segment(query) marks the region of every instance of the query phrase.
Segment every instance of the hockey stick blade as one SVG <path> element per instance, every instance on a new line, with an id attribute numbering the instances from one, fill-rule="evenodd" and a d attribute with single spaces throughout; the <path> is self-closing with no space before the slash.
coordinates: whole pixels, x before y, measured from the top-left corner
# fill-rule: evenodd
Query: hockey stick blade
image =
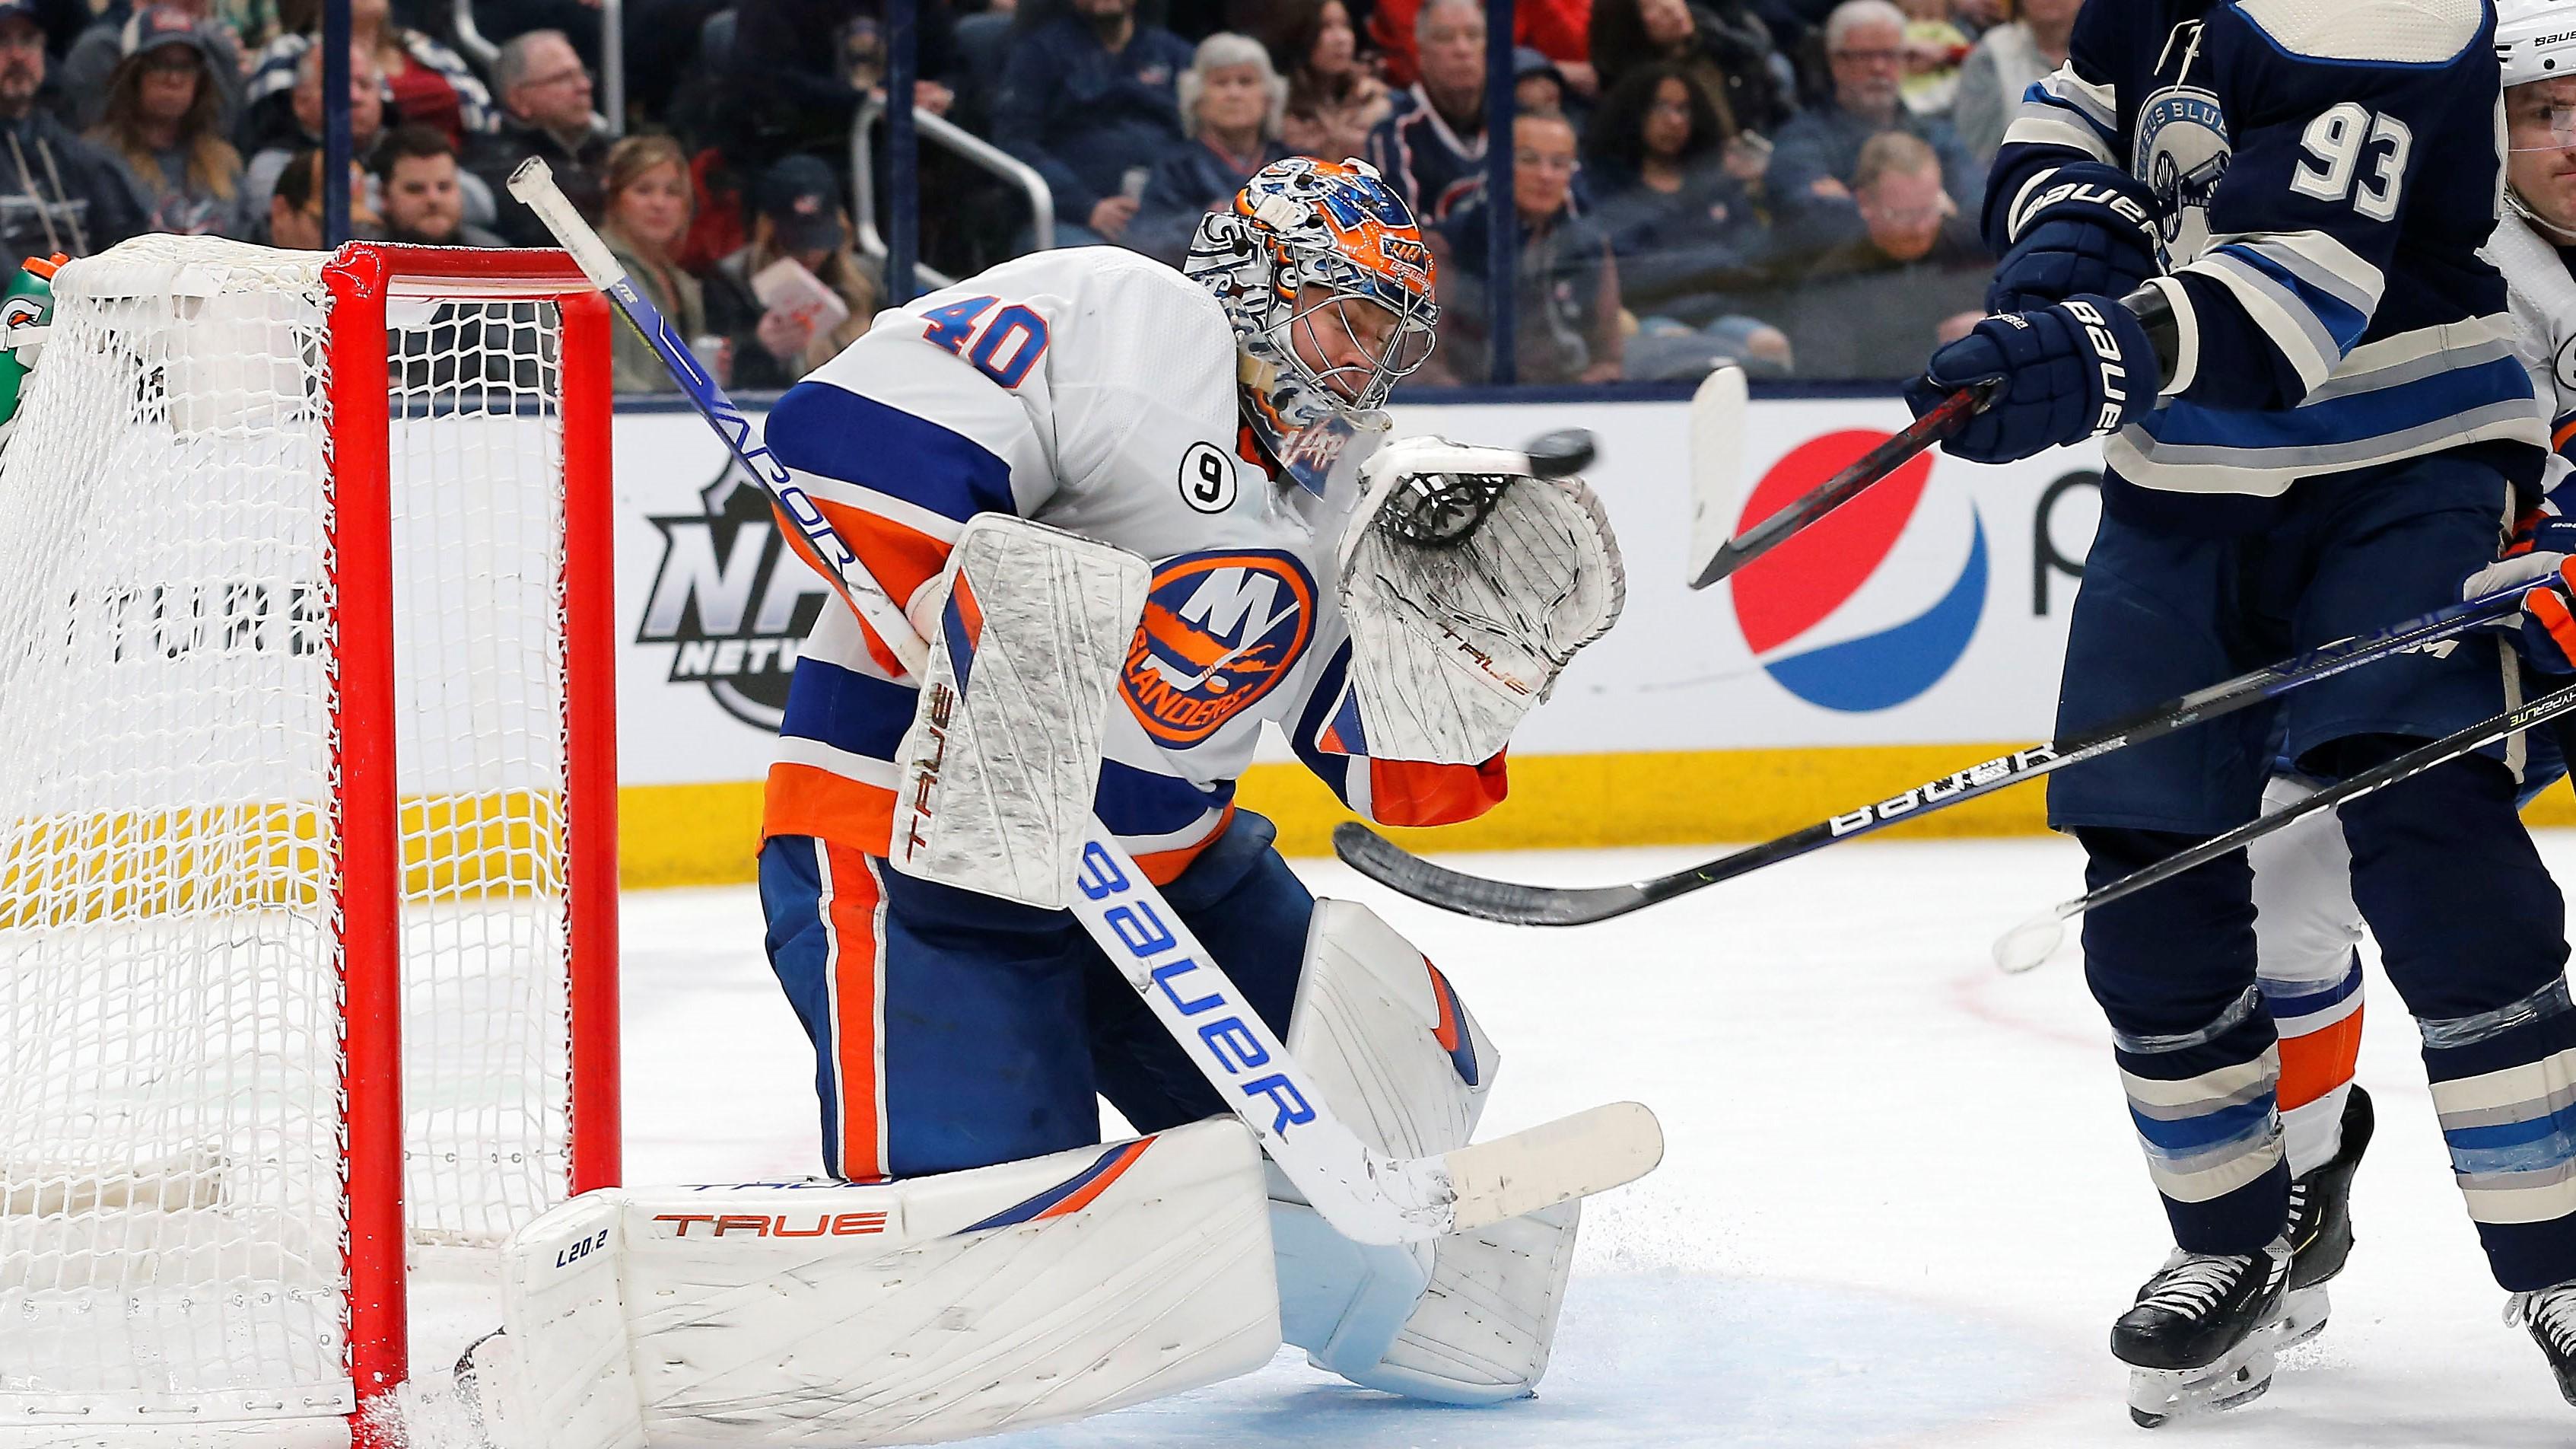
<path id="1" fill-rule="evenodd" d="M 1910 460 L 1955 434 L 1966 421 L 1985 406 L 1996 385 L 1990 383 L 1955 391 L 1931 410 L 1814 489 L 1724 544 L 1688 585 L 1696 590 L 1734 573 L 1885 479 Z"/>
<path id="2" fill-rule="evenodd" d="M 2144 867 L 2084 895 L 2058 904 L 1999 939 L 1992 950 L 1998 968 L 2014 975 L 2035 968 L 2053 953 L 2058 937 L 2043 931 L 2043 922 L 2062 930 L 2062 924 L 2240 849 L 2299 820 L 2425 772 L 2502 739 L 2576 711 L 2576 684 L 2452 733 L 2309 796 L 2284 809 L 2266 815 Z"/>
<path id="3" fill-rule="evenodd" d="M 1960 804 L 2039 776 L 2167 735 L 2393 655 L 2485 626 L 2518 611 L 2528 585 L 2513 584 L 2448 608 L 2318 647 L 2164 703 L 2092 734 L 1996 757 L 1798 830 L 1668 874 L 1618 885 L 1584 888 L 1555 888 L 1492 880 L 1433 865 L 1354 821 L 1335 828 L 1336 855 L 1363 874 L 1417 900 L 1454 912 L 1509 924 L 1571 926 L 1608 919 Z"/>
<path id="4" fill-rule="evenodd" d="M 1411 854 L 1363 824 L 1349 820 L 1336 827 L 1333 838 L 1336 854 L 1362 874 L 1409 897 L 1457 913 L 1506 924 L 1554 926 L 1581 925 L 1615 917 L 1653 903 L 1640 882 L 1590 888 L 1559 888 L 1492 880 L 1456 871 Z"/>
<path id="5" fill-rule="evenodd" d="M 1453 1231 L 1469 1230 L 1621 1186 L 1640 1178 L 1660 1163 L 1665 1145 L 1658 1121 L 1645 1105 L 1631 1101 L 1605 1104 L 1484 1143 L 1472 1144 L 1442 1155 L 1454 1190 Z"/>

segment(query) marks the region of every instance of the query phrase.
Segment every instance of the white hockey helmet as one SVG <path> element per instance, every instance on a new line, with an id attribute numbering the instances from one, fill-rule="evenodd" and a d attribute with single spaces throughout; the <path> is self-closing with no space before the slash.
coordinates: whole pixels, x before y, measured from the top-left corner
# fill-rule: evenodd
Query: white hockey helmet
<path id="1" fill-rule="evenodd" d="M 1433 346 L 1439 308 L 1433 298 L 1433 261 L 1407 205 L 1365 161 L 1331 162 L 1296 156 L 1256 172 L 1228 207 L 1203 217 L 1182 270 L 1218 297 L 1253 368 L 1247 382 L 1249 420 L 1276 452 L 1286 437 L 1328 416 L 1379 408 L 1395 382 L 1421 365 Z M 1349 328 L 1352 347 L 1332 349 L 1366 361 L 1320 367 L 1296 346 L 1293 328 Z M 1363 339 L 1340 303 L 1346 298 L 1370 303 L 1387 313 L 1382 334 Z M 1309 287 L 1328 294 L 1321 302 L 1301 300 Z M 1312 335 L 1307 351 L 1327 356 Z"/>
<path id="2" fill-rule="evenodd" d="M 2507 89 L 2536 81 L 2576 75 L 2576 0 L 2498 0 L 2494 46 L 2502 71 L 2502 86 Z"/>

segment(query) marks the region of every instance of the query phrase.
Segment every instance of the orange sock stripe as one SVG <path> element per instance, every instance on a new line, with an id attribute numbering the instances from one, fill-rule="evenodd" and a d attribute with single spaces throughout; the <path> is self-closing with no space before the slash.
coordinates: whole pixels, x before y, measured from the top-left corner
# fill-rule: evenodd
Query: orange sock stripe
<path id="1" fill-rule="evenodd" d="M 826 843 L 826 908 L 830 924 L 834 1067 L 838 1090 L 838 1160 L 842 1177 L 855 1181 L 879 1180 L 888 1174 L 884 1140 L 884 1091 L 882 1049 L 882 890 L 871 857 L 845 846 Z"/>
<path id="2" fill-rule="evenodd" d="M 2363 1011 L 2358 1007 L 2344 1018 L 2308 1034 L 2282 1038 L 2279 1043 L 2281 1070 L 2277 1092 L 2279 1108 L 2286 1111 L 2317 1101 L 2353 1079 L 2361 1040 Z"/>

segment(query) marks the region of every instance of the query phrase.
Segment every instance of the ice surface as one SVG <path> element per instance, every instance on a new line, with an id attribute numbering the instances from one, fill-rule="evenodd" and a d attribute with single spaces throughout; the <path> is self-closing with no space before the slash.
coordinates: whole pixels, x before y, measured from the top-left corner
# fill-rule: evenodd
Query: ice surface
<path id="1" fill-rule="evenodd" d="M 1489 1029 L 1504 1055 L 1486 1135 L 1627 1096 L 1653 1105 L 1670 1141 L 1657 1174 L 1592 1202 L 1551 1372 L 1537 1398 L 1485 1411 L 1430 1407 L 1350 1388 L 1286 1353 L 1262 1374 L 1077 1425 L 981 1442 L 1007 1446 L 1205 1445 L 1449 1449 L 1588 1446 L 2137 1445 L 2104 1335 L 2167 1244 L 2074 950 L 2021 978 L 2000 975 L 1987 955 L 1998 931 L 2081 888 L 2078 854 L 2056 840 L 1853 844 L 1600 926 L 1553 931 L 1476 923 L 1398 900 L 1331 862 L 1297 863 L 1318 891 L 1365 900 L 1434 956 Z M 2289 1355 L 2270 1395 L 2243 1411 L 2159 1433 L 2191 1444 L 2501 1446 L 2576 1443 L 2576 1410 L 2559 1402 L 2536 1348 L 2508 1327 L 2447 1171 L 2407 1021 L 2376 978 L 2360 1078 L 2376 1096 L 2382 1125 L 2356 1185 L 2357 1248 L 2323 1339 Z M 630 894 L 625 901 L 628 1178 L 703 1182 L 812 1172 L 816 1129 L 809 1050 L 762 962 L 757 899 L 750 888 Z M 1598 884 L 1671 869 L 1709 850 L 1460 856 L 1466 869 L 1536 881 Z M 2576 881 L 2576 834 L 2543 835 L 2560 878 Z"/>

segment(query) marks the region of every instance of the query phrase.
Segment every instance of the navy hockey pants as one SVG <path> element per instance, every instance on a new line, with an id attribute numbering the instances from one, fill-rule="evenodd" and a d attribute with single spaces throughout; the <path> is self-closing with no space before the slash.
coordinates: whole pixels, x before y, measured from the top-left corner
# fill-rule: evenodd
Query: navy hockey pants
<path id="1" fill-rule="evenodd" d="M 1096 1095 L 1105 1097 L 1141 1132 L 1155 1132 L 1229 1110 L 1068 912 L 1041 910 L 912 878 L 857 850 L 785 835 L 765 842 L 759 864 L 769 960 L 815 1049 L 825 1172 L 853 1180 L 938 1173 L 1033 1157 L 1100 1141 Z M 1314 900 L 1272 847 L 1276 831 L 1264 817 L 1239 809 L 1229 829 L 1162 892 L 1274 1031 L 1286 1035 Z"/>
<path id="2" fill-rule="evenodd" d="M 2576 1013 L 2568 1010 L 2563 905 L 2515 811 L 2526 747 L 2512 746 L 2456 762 L 2343 807 L 2355 902 L 2377 938 L 2391 983 L 2414 1015 L 2454 1171 L 2499 1282 L 2520 1290 L 2576 1279 Z M 2061 738 L 2284 655 L 2457 602 L 2462 579 L 2494 557 L 2510 497 L 2503 477 L 2475 462 L 2442 457 L 2298 483 L 2259 533 L 2192 537 L 2107 506 L 2073 613 L 2058 723 Z M 2083 932 L 2088 982 L 2109 1019 L 2131 1114 L 2179 1245 L 2194 1251 L 2248 1253 L 2282 1231 L 2288 1182 L 2275 1095 L 2280 1065 L 2274 1025 L 2257 989 L 2251 875 L 2241 852 L 2089 914 Z M 2303 774 L 2338 779 L 2501 710 L 2520 692 L 2520 672 L 2499 636 L 2476 634 L 2440 651 L 2403 655 L 2296 691 L 2274 708 L 2249 710 L 2052 776 L 2051 819 L 2086 844 L 2090 888 L 2255 815 L 2276 741 Z"/>

